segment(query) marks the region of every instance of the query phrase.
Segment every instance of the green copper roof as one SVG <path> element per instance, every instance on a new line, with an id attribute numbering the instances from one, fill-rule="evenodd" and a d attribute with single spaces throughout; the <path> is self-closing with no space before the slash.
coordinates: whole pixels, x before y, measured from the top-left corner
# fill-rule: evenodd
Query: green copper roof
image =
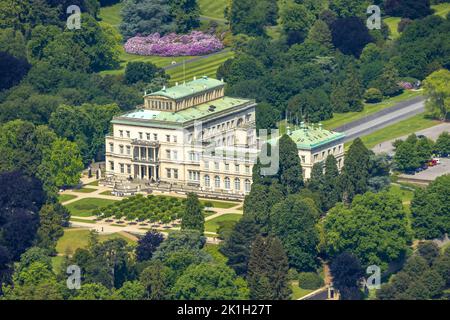
<path id="1" fill-rule="evenodd" d="M 251 105 L 255 103 L 253 100 L 232 98 L 228 97 L 224 97 L 212 101 L 176 112 L 159 111 L 155 110 L 141 109 L 116 117 L 112 121 L 112 123 L 117 124 L 143 125 L 154 126 L 158 124 L 162 127 L 180 126 L 187 122 L 207 118 L 221 113 L 239 106 Z"/>
<path id="2" fill-rule="evenodd" d="M 314 149 L 345 137 L 345 134 L 337 132 L 328 131 L 317 125 L 313 126 L 305 126 L 302 128 L 292 131 L 288 134 L 291 139 L 296 143 L 298 149 L 308 149 L 306 150 Z"/>
<path id="3" fill-rule="evenodd" d="M 182 84 L 145 95 L 148 96 L 163 96 L 175 100 L 184 98 L 201 92 L 220 87 L 225 85 L 225 83 L 216 79 L 208 78 L 207 76 Z"/>

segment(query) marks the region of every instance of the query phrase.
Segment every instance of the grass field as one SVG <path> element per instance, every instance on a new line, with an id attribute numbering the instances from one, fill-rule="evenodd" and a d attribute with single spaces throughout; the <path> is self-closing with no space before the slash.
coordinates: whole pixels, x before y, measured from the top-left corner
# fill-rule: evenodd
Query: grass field
<path id="1" fill-rule="evenodd" d="M 212 232 L 216 232 L 219 227 L 219 223 L 221 222 L 228 221 L 239 221 L 242 217 L 242 215 L 238 214 L 225 214 L 211 220 L 205 222 L 205 231 Z"/>
<path id="2" fill-rule="evenodd" d="M 227 258 L 219 251 L 219 245 L 213 244 L 206 244 L 202 250 L 210 254 L 217 263 L 224 264 L 227 262 Z"/>
<path id="3" fill-rule="evenodd" d="M 95 191 L 96 191 L 96 189 L 90 188 L 82 188 L 80 189 L 73 189 L 73 192 L 78 193 L 91 193 Z"/>
<path id="4" fill-rule="evenodd" d="M 122 19 L 120 15 L 120 11 L 121 11 L 124 5 L 123 3 L 119 3 L 112 6 L 103 7 L 100 9 L 100 13 L 99 16 L 102 21 L 103 22 L 108 24 L 118 29 Z"/>
<path id="5" fill-rule="evenodd" d="M 368 135 L 361 138 L 364 143 L 365 143 L 366 147 L 371 148 L 380 143 L 398 138 L 402 136 L 406 135 L 431 127 L 440 123 L 439 121 L 429 119 L 425 118 L 423 113 L 410 118 L 399 122 L 395 124 L 379 130 L 373 133 Z"/>
<path id="6" fill-rule="evenodd" d="M 364 108 L 361 112 L 335 113 L 332 119 L 326 120 L 322 122 L 322 123 L 326 129 L 334 129 L 343 125 L 347 123 L 355 121 L 377 112 L 387 108 L 391 107 L 400 102 L 406 100 L 419 96 L 423 93 L 422 92 L 414 91 L 405 91 L 400 95 L 375 104 L 371 104 L 365 103 Z"/>
<path id="7" fill-rule="evenodd" d="M 183 65 L 176 68 L 166 71 L 171 77 L 170 81 L 172 85 L 176 82 L 183 82 L 184 78 L 187 82 L 188 81 L 192 80 L 194 76 L 200 77 L 202 76 L 206 76 L 215 78 L 217 70 L 222 63 L 234 56 L 233 52 L 227 51 L 228 52 L 223 52 L 213 56 L 190 63 L 186 63 L 185 76 Z"/>
<path id="8" fill-rule="evenodd" d="M 434 5 L 431 7 L 435 10 L 435 14 L 440 16 L 444 18 L 446 18 L 447 14 L 450 12 L 450 3 L 442 3 L 440 4 Z"/>
<path id="9" fill-rule="evenodd" d="M 220 20 L 225 20 L 224 17 L 224 12 L 227 2 L 227 0 L 198 0 L 198 2 L 200 9 L 201 15 L 205 17 L 209 17 Z"/>
<path id="10" fill-rule="evenodd" d="M 201 200 L 200 202 L 204 205 L 207 203 L 211 203 L 213 206 L 213 208 L 219 208 L 226 209 L 234 207 L 238 205 L 240 203 L 234 202 L 225 202 L 209 200 Z"/>
<path id="11" fill-rule="evenodd" d="M 111 200 L 95 198 L 86 198 L 74 202 L 67 205 L 66 207 L 70 212 L 72 216 L 77 217 L 88 217 L 92 215 L 92 211 L 100 207 L 106 206 L 116 201 L 117 200 Z"/>
<path id="12" fill-rule="evenodd" d="M 99 186 L 99 181 L 97 180 L 92 182 L 91 182 L 86 185 L 88 186 Z"/>
<path id="13" fill-rule="evenodd" d="M 400 35 L 400 33 L 398 31 L 398 25 L 401 19 L 400 17 L 389 17 L 382 20 L 386 23 L 390 30 L 390 37 L 391 39 L 395 39 L 399 37 Z"/>
<path id="14" fill-rule="evenodd" d="M 314 291 L 315 290 L 309 290 L 301 288 L 298 285 L 298 281 L 293 281 L 291 282 L 292 296 L 292 300 L 296 300 Z"/>
<path id="15" fill-rule="evenodd" d="M 408 189 L 407 188 L 397 184 L 392 184 L 389 189 L 389 193 L 390 193 L 397 196 L 401 198 L 403 203 L 409 205 L 414 195 L 414 191 L 412 191 Z"/>
<path id="16" fill-rule="evenodd" d="M 65 254 L 68 250 L 73 253 L 79 248 L 83 248 L 87 247 L 88 243 L 89 230 L 85 229 L 65 229 L 64 234 L 58 241 L 56 249 L 59 254 Z M 130 244 L 136 243 L 128 238 L 117 233 L 114 234 L 104 235 L 99 235 L 99 241 L 104 241 L 112 239 L 120 238 L 126 240 Z"/>
<path id="17" fill-rule="evenodd" d="M 60 195 L 59 194 L 58 199 L 60 203 L 64 203 L 65 202 L 76 198 L 76 196 L 75 195 L 71 195 L 63 194 L 64 195 Z"/>

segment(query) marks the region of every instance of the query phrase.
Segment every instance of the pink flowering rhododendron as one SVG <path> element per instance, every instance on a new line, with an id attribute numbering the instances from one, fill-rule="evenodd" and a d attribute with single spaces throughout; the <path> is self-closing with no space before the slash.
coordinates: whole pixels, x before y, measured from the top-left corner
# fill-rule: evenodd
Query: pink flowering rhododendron
<path id="1" fill-rule="evenodd" d="M 224 48 L 220 40 L 213 35 L 206 34 L 199 31 L 194 31 L 189 34 L 181 35 L 171 33 L 161 37 L 159 33 L 155 33 L 147 36 L 136 36 L 127 40 L 124 46 L 126 52 L 132 54 L 143 55 L 148 56 L 153 55 L 170 57 L 168 56 L 194 56 L 203 55 L 219 51 Z"/>

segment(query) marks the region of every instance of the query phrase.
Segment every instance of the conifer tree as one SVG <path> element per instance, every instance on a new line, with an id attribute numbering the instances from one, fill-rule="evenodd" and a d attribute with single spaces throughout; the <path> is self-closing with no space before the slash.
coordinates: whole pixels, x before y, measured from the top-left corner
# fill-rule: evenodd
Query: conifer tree
<path id="1" fill-rule="evenodd" d="M 272 300 L 286 300 L 290 298 L 291 292 L 289 285 L 287 276 L 289 268 L 288 258 L 281 242 L 277 237 L 270 237 L 268 240 L 267 255 L 267 259 L 268 277 L 270 281 L 272 292 Z"/>
<path id="2" fill-rule="evenodd" d="M 326 159 L 325 166 L 325 171 L 321 193 L 322 193 L 322 210 L 326 211 L 333 207 L 340 199 L 340 194 L 338 182 L 339 175 L 339 171 L 337 165 L 337 161 L 333 155 L 329 155 Z"/>
<path id="3" fill-rule="evenodd" d="M 342 198 L 345 202 L 350 203 L 355 195 L 365 193 L 368 188 L 369 171 L 371 150 L 370 152 L 363 143 L 360 138 L 354 140 L 347 153 L 343 169 L 339 179 L 339 183 L 342 193 Z"/>
<path id="4" fill-rule="evenodd" d="M 298 192 L 304 185 L 301 165 L 297 147 L 293 140 L 289 136 L 285 134 L 280 138 L 279 143 L 279 164 L 278 177 L 280 182 L 284 189 L 286 194 L 294 194 Z"/>
<path id="5" fill-rule="evenodd" d="M 200 231 L 203 235 L 204 229 L 204 217 L 199 199 L 198 198 L 197 194 L 193 193 L 188 193 L 185 207 L 185 211 L 182 220 L 181 227 L 182 231 L 187 229 Z"/>
<path id="6" fill-rule="evenodd" d="M 254 221 L 251 217 L 245 215 L 235 226 L 230 235 L 225 241 L 220 250 L 228 259 L 227 261 L 227 265 L 234 269 L 237 275 L 245 275 L 247 272 L 251 245 L 258 233 L 257 227 Z"/>

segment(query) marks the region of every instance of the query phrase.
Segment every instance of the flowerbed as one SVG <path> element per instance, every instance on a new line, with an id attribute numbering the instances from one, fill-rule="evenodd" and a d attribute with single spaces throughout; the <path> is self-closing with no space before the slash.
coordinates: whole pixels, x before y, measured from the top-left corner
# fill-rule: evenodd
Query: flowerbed
<path id="1" fill-rule="evenodd" d="M 219 51 L 223 49 L 223 45 L 221 41 L 213 35 L 206 34 L 199 31 L 194 31 L 189 34 L 184 35 L 180 35 L 173 33 L 162 36 L 158 33 L 152 34 L 148 36 L 136 36 L 127 40 L 124 46 L 126 53 L 149 56 L 153 55 L 169 57 L 174 56 L 194 56 L 203 55 Z"/>

